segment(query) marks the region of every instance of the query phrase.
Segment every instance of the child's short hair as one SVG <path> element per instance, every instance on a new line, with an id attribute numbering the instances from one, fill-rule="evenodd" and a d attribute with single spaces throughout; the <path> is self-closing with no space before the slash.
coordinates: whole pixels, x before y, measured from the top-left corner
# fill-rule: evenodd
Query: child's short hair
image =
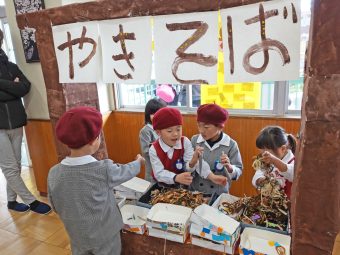
<path id="1" fill-rule="evenodd" d="M 152 122 L 154 130 L 160 130 L 168 128 L 174 126 L 178 126 L 183 124 L 183 121 L 182 116 L 179 110 L 175 108 L 172 108 L 166 107 L 157 111 L 154 116 Z"/>
<path id="2" fill-rule="evenodd" d="M 296 141 L 293 135 L 289 134 L 287 134 L 283 128 L 279 126 L 267 126 L 261 130 L 256 140 L 256 147 L 260 149 L 270 149 L 274 151 L 275 151 L 279 148 L 284 145 L 288 145 L 292 151 L 294 153 L 295 153 L 296 145 Z"/>
<path id="3" fill-rule="evenodd" d="M 162 100 L 157 98 L 153 98 L 148 101 L 145 107 L 145 124 L 150 124 L 152 123 L 150 115 L 154 114 L 160 109 L 164 107 L 166 107 L 166 103 Z"/>
<path id="4" fill-rule="evenodd" d="M 61 116 L 56 125 L 56 136 L 59 140 L 70 148 L 75 149 L 80 148 L 96 139 L 99 135 L 101 131 L 103 122 L 101 113 L 94 108 L 90 107 L 82 106 L 73 108 L 67 111 Z"/>
<path id="5" fill-rule="evenodd" d="M 197 110 L 197 120 L 198 122 L 202 122 L 208 124 L 212 124 L 216 126 L 223 127 L 228 118 L 228 111 L 225 109 L 216 104 L 202 104 Z"/>

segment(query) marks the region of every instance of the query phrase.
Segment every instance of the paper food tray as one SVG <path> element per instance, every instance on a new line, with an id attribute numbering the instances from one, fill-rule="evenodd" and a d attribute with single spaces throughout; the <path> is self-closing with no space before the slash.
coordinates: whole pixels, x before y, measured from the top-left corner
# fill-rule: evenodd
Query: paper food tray
<path id="1" fill-rule="evenodd" d="M 240 198 L 226 193 L 222 193 L 215 201 L 211 206 L 217 209 L 223 213 L 226 214 L 234 219 L 236 219 L 240 216 L 242 215 L 244 208 L 243 208 L 238 212 L 237 213 L 228 215 L 228 214 L 220 209 L 220 208 L 224 202 L 233 203 L 239 200 Z"/>
<path id="2" fill-rule="evenodd" d="M 291 231 L 290 226 L 290 214 L 288 210 L 287 228 L 284 230 L 276 229 L 263 226 L 255 225 L 242 222 L 241 221 L 241 226 L 242 230 L 246 228 L 252 228 L 259 229 L 272 232 L 281 234 L 286 235 L 290 235 Z"/>
<path id="3" fill-rule="evenodd" d="M 171 187 L 166 187 L 161 185 L 157 183 L 156 183 L 150 187 L 138 200 L 137 203 L 137 205 L 148 208 L 151 208 L 152 206 L 152 205 L 148 203 L 151 201 L 151 192 L 155 190 L 157 190 L 161 191 L 164 189 L 168 189 Z M 203 196 L 208 198 L 209 202 L 208 203 L 210 206 L 212 203 L 212 199 L 216 199 L 218 196 L 216 193 L 214 197 L 214 195 L 210 197 L 209 195 L 205 196 L 203 193 Z"/>
<path id="4" fill-rule="evenodd" d="M 115 197 L 117 204 L 120 210 L 122 208 L 126 201 L 126 198 L 124 197 Z"/>
<path id="5" fill-rule="evenodd" d="M 136 177 L 135 177 L 130 180 L 126 182 L 125 182 L 118 186 L 114 188 L 115 193 L 116 195 L 125 197 L 128 199 L 138 199 L 147 191 L 151 184 L 151 183 L 143 179 Z"/>
<path id="6" fill-rule="evenodd" d="M 245 228 L 241 236 L 239 248 L 239 254 L 257 254 L 261 255 L 263 254 L 270 255 L 274 255 L 281 254 L 290 255 L 290 249 L 291 237 L 289 236 L 276 233 L 264 230 L 252 228 Z M 279 248 L 280 252 L 277 252 Z"/>
<path id="7" fill-rule="evenodd" d="M 195 209 L 190 219 L 190 221 L 198 225 L 207 226 L 214 231 L 218 233 L 223 233 L 231 235 L 240 227 L 240 223 L 228 216 L 222 213 L 215 208 L 212 207 L 204 204 L 203 204 L 195 208 Z"/>
<path id="8" fill-rule="evenodd" d="M 155 190 L 161 190 L 164 188 L 158 185 L 160 184 L 156 183 L 150 187 L 138 200 L 137 203 L 137 205 L 148 208 L 150 208 L 153 206 L 150 204 L 149 203 L 151 199 L 151 192 Z"/>
<path id="9" fill-rule="evenodd" d="M 134 177 L 128 181 L 121 184 L 120 186 L 122 186 L 128 189 L 128 190 L 132 190 L 136 192 L 142 193 L 146 192 L 148 188 L 149 188 L 151 184 L 150 182 L 140 178 L 136 177 Z"/>
<path id="10" fill-rule="evenodd" d="M 151 208 L 147 216 L 147 225 L 153 227 L 165 230 L 168 230 L 176 232 L 183 233 L 186 231 L 192 211 L 190 208 L 182 206 L 163 203 L 158 203 Z"/>
<path id="11" fill-rule="evenodd" d="M 232 247 L 222 244 L 207 240 L 197 236 L 192 236 L 191 243 L 194 245 L 208 249 L 221 252 L 224 254 L 234 254 L 236 246 L 236 242 Z"/>
<path id="12" fill-rule="evenodd" d="M 201 237 L 208 240 L 213 241 L 217 243 L 229 246 L 231 246 L 231 236 L 222 233 L 220 234 L 202 226 L 198 225 L 194 223 L 191 223 L 190 228 L 190 234 Z"/>
<path id="13" fill-rule="evenodd" d="M 180 243 L 185 243 L 185 242 L 188 237 L 188 231 L 185 231 L 183 234 L 167 231 L 156 228 L 153 228 L 148 226 L 147 228 L 148 232 L 148 235 L 166 240 L 168 240 Z"/>
<path id="14" fill-rule="evenodd" d="M 127 204 L 122 207 L 120 211 L 122 215 L 124 226 L 123 228 L 128 231 L 133 232 L 139 234 L 144 234 L 144 233 L 146 229 L 146 218 L 148 214 L 149 210 L 149 209 L 142 207 L 134 205 Z"/>

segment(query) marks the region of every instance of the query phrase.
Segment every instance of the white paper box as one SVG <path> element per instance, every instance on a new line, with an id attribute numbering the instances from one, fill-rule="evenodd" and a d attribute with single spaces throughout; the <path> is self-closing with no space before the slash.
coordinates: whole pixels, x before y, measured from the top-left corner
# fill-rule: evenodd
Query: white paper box
<path id="1" fill-rule="evenodd" d="M 212 207 L 218 209 L 218 211 L 221 205 L 222 207 L 222 203 L 226 202 L 231 203 L 233 203 L 239 200 L 240 198 L 226 193 L 222 193 L 215 201 L 212 206 Z M 234 214 L 228 215 L 229 216 L 235 219 L 242 214 L 243 210 L 242 208 L 239 212 Z"/>
<path id="2" fill-rule="evenodd" d="M 170 231 L 175 232 L 182 234 L 187 230 L 189 224 L 189 220 L 192 212 L 192 209 L 182 206 L 163 203 L 158 203 L 151 208 L 147 216 L 147 227 L 157 228 Z"/>
<path id="3" fill-rule="evenodd" d="M 212 231 L 216 233 L 226 235 L 230 237 L 228 245 L 231 246 L 238 240 L 240 232 L 240 223 L 228 216 L 224 214 L 217 209 L 212 207 L 205 204 L 203 204 L 197 207 L 196 207 L 190 219 L 191 223 L 193 223 L 197 225 L 202 226 L 202 230 L 204 229 Z"/>
<path id="4" fill-rule="evenodd" d="M 222 244 L 216 243 L 215 242 L 204 239 L 197 236 L 192 236 L 192 244 L 198 246 L 208 249 L 225 253 L 230 254 L 234 254 L 236 246 L 236 242 L 232 247 Z"/>
<path id="5" fill-rule="evenodd" d="M 290 249 L 291 237 L 289 236 L 276 233 L 264 230 L 252 228 L 245 228 L 242 234 L 241 233 L 241 238 L 239 248 L 239 254 L 250 254 L 255 253 L 259 255 L 274 255 L 281 254 L 290 255 Z M 281 249 L 280 253 L 276 250 Z M 285 253 L 282 252 L 283 249 Z"/>
<path id="6" fill-rule="evenodd" d="M 146 218 L 149 211 L 149 209 L 133 205 L 127 204 L 121 208 L 121 212 L 124 225 L 124 229 L 128 231 L 140 234 L 144 233 L 146 229 Z"/>
<path id="7" fill-rule="evenodd" d="M 114 188 L 115 194 L 118 196 L 126 197 L 128 199 L 138 199 L 147 191 L 151 184 L 151 183 L 143 179 L 136 177 L 135 177 L 130 180 L 126 182 L 125 182 L 118 186 Z"/>
<path id="8" fill-rule="evenodd" d="M 189 233 L 190 232 L 186 230 L 183 234 L 177 233 L 176 232 L 161 230 L 163 229 L 154 228 L 147 226 L 148 234 L 150 236 L 151 236 L 168 240 L 180 243 L 185 243 Z"/>
<path id="9" fill-rule="evenodd" d="M 125 197 L 115 197 L 117 204 L 120 210 L 125 204 L 126 200 L 126 198 Z"/>
<path id="10" fill-rule="evenodd" d="M 232 247 L 235 242 L 239 238 L 240 234 L 240 228 L 237 229 L 235 233 L 234 238 L 232 238 L 232 235 L 228 235 L 223 233 L 218 233 L 210 229 L 194 223 L 191 223 L 190 228 L 190 234 L 218 243 L 224 245 L 228 246 L 229 248 Z"/>

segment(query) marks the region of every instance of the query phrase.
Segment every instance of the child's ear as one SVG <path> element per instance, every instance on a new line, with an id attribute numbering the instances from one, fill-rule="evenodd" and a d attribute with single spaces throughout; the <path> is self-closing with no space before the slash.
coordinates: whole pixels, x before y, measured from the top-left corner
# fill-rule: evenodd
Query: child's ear
<path id="1" fill-rule="evenodd" d="M 94 139 L 94 140 L 89 143 L 91 145 L 92 145 L 98 140 L 100 140 L 100 136 L 98 136 L 98 137 Z"/>
<path id="2" fill-rule="evenodd" d="M 160 136 L 161 133 L 160 130 L 155 130 L 157 135 Z"/>

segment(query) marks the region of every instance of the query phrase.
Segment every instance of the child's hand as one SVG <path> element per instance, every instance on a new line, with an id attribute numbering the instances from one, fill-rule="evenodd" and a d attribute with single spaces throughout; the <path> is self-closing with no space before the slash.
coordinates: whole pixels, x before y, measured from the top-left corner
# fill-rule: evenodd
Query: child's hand
<path id="1" fill-rule="evenodd" d="M 200 146 L 196 146 L 194 153 L 194 157 L 197 157 L 198 159 L 198 157 L 203 155 L 204 149 L 204 148 Z"/>
<path id="2" fill-rule="evenodd" d="M 258 187 L 262 187 L 264 184 L 266 180 L 266 178 L 264 177 L 262 177 L 256 180 L 256 186 Z"/>
<path id="3" fill-rule="evenodd" d="M 267 151 L 264 151 L 262 154 L 262 156 L 261 161 L 262 161 L 267 164 L 272 164 L 276 158 L 274 155 Z"/>
<path id="4" fill-rule="evenodd" d="M 136 157 L 136 160 L 140 162 L 141 164 L 145 164 L 145 161 L 144 157 L 142 157 L 139 153 Z"/>
<path id="5" fill-rule="evenodd" d="M 225 151 L 222 151 L 222 154 L 220 158 L 220 162 L 225 166 L 229 173 L 232 173 L 233 171 L 232 165 L 231 165 L 229 157 L 223 152 Z"/>
<path id="6" fill-rule="evenodd" d="M 225 176 L 219 175 L 215 175 L 214 173 L 210 173 L 208 176 L 208 179 L 212 181 L 214 183 L 221 186 L 226 186 L 227 182 L 227 178 Z"/>
<path id="7" fill-rule="evenodd" d="M 189 161 L 189 166 L 191 167 L 195 166 L 198 161 L 199 157 L 203 155 L 204 148 L 199 146 L 196 146 L 196 148 L 194 152 L 193 156 L 190 162 Z"/>
<path id="8" fill-rule="evenodd" d="M 19 78 L 17 76 L 14 80 L 14 82 L 19 82 Z"/>
<path id="9" fill-rule="evenodd" d="M 271 164 L 275 166 L 280 172 L 286 172 L 288 169 L 288 167 L 286 163 L 285 163 L 279 158 L 267 151 L 266 151 L 262 153 L 262 156 L 261 161 L 262 161 L 267 164 Z"/>
<path id="10" fill-rule="evenodd" d="M 192 177 L 190 172 L 183 172 L 183 173 L 176 175 L 175 182 L 186 185 L 190 185 L 192 183 L 193 177 Z"/>

